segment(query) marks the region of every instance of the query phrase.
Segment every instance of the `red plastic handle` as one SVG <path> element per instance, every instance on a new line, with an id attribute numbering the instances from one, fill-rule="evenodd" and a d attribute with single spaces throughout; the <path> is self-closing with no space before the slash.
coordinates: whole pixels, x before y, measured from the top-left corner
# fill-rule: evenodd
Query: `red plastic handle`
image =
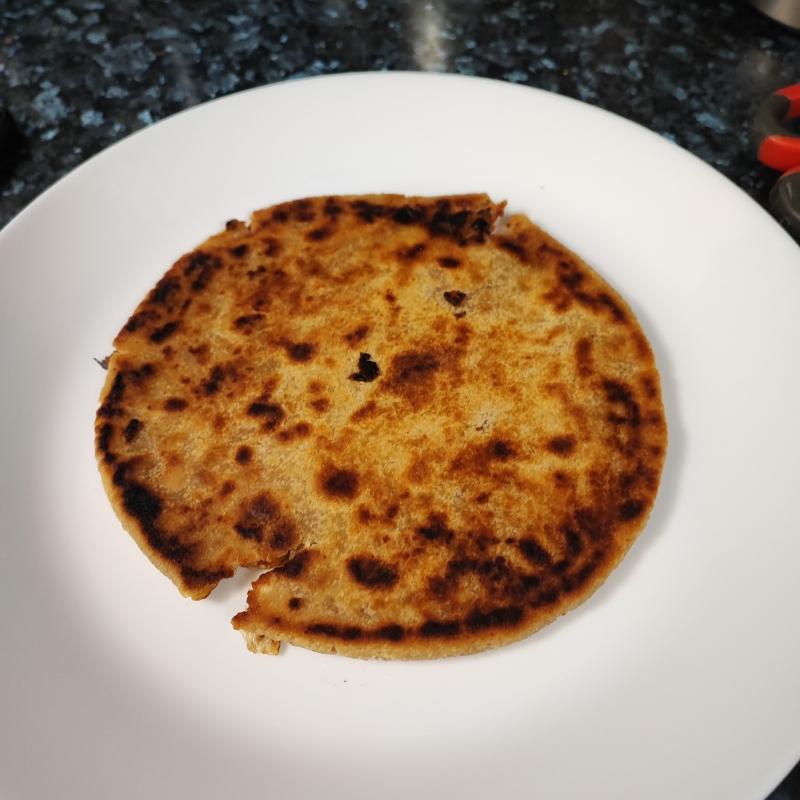
<path id="1" fill-rule="evenodd" d="M 776 170 L 783 172 L 795 166 L 800 166 L 800 137 L 777 136 L 773 135 L 763 140 L 759 146 L 758 159 L 762 164 Z"/>
<path id="2" fill-rule="evenodd" d="M 789 109 L 784 117 L 784 121 L 790 121 L 796 118 L 800 117 L 800 84 L 796 84 L 791 86 L 786 87 L 775 92 L 777 94 L 787 98 L 790 103 Z"/>
<path id="3" fill-rule="evenodd" d="M 800 84 L 795 84 L 776 91 L 761 104 L 754 119 L 752 135 L 754 147 L 759 161 L 766 166 L 783 172 L 800 163 L 800 137 L 788 123 L 800 117 Z"/>

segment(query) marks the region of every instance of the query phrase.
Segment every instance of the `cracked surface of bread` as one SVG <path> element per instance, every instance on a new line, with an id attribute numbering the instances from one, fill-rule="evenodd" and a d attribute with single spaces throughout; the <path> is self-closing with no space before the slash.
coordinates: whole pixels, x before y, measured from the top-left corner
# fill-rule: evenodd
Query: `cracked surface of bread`
<path id="1" fill-rule="evenodd" d="M 241 565 L 266 568 L 248 594 L 248 607 L 232 620 L 254 652 L 276 653 L 280 642 L 359 657 L 426 658 L 473 652 L 523 638 L 587 598 L 608 576 L 642 529 L 656 496 L 668 440 L 659 379 L 650 347 L 629 306 L 590 267 L 520 214 L 503 218 L 504 206 L 480 194 L 436 198 L 381 195 L 307 198 L 255 212 L 249 224 L 237 221 L 174 263 L 116 337 L 96 423 L 96 451 L 106 490 L 124 526 L 156 566 L 187 596 L 200 599 Z"/>

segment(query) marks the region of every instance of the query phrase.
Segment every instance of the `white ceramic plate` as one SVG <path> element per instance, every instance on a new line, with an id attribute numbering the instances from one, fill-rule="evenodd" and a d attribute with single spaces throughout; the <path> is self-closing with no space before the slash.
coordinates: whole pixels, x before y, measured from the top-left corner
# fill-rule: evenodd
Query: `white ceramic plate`
<path id="1" fill-rule="evenodd" d="M 39 198 L 0 234 L 0 458 L 2 462 L 0 564 L 0 792 L 3 798 L 279 797 L 300 798 L 475 798 L 496 797 L 762 800 L 800 754 L 800 527 L 799 336 L 800 260 L 796 246 L 764 212 L 723 178 L 678 148 L 627 121 L 568 99 L 512 85 L 449 76 L 374 74 L 313 79 L 254 90 L 193 109 L 137 134 L 87 162 Z M 486 654 L 428 663 L 369 663 L 289 648 L 278 658 L 251 655 L 229 624 L 253 575 L 238 575 L 201 604 L 183 600 L 122 531 L 103 493 L 93 460 L 93 417 L 103 374 L 96 364 L 135 304 L 174 259 L 230 219 L 280 200 L 322 193 L 381 191 L 444 193 L 483 190 L 525 212 L 586 258 L 630 300 L 654 345 L 665 388 L 671 443 L 662 488 L 650 524 L 622 565 L 588 604 L 524 642 Z"/>

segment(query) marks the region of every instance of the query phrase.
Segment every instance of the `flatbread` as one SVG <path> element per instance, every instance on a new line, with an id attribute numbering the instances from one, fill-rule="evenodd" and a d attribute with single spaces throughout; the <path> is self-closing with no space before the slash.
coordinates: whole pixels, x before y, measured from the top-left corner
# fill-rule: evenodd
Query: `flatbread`
<path id="1" fill-rule="evenodd" d="M 95 428 L 98 462 L 109 497 L 123 524 L 149 558 L 186 595 L 199 600 L 242 565 L 269 569 L 252 585 L 246 610 L 232 620 L 253 651 L 276 652 L 281 641 L 359 657 L 424 658 L 473 652 L 523 638 L 587 598 L 613 570 L 646 522 L 659 485 L 667 435 L 658 374 L 650 346 L 627 303 L 582 261 L 520 214 L 501 219 L 505 206 L 478 194 L 435 198 L 386 195 L 309 198 L 257 211 L 249 224 L 236 221 L 173 264 L 116 337 Z"/>

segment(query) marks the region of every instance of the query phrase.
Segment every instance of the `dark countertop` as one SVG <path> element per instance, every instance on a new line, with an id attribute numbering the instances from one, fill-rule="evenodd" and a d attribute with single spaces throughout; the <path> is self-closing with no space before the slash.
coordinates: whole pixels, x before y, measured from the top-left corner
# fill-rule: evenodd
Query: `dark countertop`
<path id="1" fill-rule="evenodd" d="M 749 122 L 759 101 L 776 89 L 800 80 L 800 35 L 771 22 L 741 1 L 686 0 L 668 5 L 657 0 L 547 0 L 512 2 L 335 0 L 323 4 L 309 0 L 214 2 L 136 2 L 132 0 L 6 0 L 0 7 L 0 97 L 17 121 L 26 143 L 14 164 L 0 175 L 0 226 L 56 180 L 93 154 L 143 126 L 205 100 L 265 83 L 328 72 L 424 69 L 485 76 L 519 82 L 575 97 L 639 122 L 703 158 L 763 204 L 776 175 L 755 163 L 747 143 Z M 800 768 L 796 768 L 769 800 L 800 800 Z"/>

